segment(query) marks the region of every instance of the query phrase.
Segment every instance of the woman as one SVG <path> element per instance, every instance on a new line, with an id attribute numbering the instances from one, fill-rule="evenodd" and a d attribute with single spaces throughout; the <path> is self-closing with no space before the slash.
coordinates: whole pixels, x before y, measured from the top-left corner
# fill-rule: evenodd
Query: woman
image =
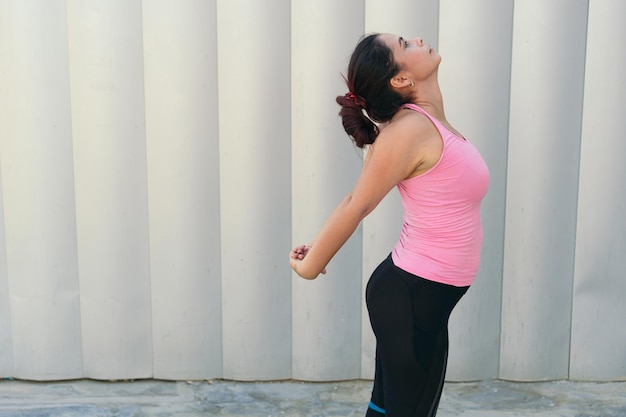
<path id="1" fill-rule="evenodd" d="M 290 265 L 302 278 L 313 279 L 325 271 L 326 265 L 355 230 L 362 219 L 369 214 L 392 188 L 397 187 L 401 195 L 403 207 L 403 225 L 399 239 L 391 254 L 373 272 L 366 289 L 366 300 L 372 328 L 376 337 L 376 371 L 371 401 L 366 416 L 408 417 L 435 416 L 441 394 L 445 375 L 448 345 L 448 321 L 451 311 L 470 286 L 478 269 L 482 238 L 480 203 L 487 191 L 489 180 L 488 169 L 478 152 L 446 119 L 437 75 L 441 57 L 420 38 L 409 40 L 389 34 L 374 34 L 361 39 L 350 60 L 347 79 L 348 93 L 337 98 L 344 128 L 358 147 L 368 149 L 360 176 L 352 192 L 338 205 L 311 244 L 295 247 L 290 254 Z"/>

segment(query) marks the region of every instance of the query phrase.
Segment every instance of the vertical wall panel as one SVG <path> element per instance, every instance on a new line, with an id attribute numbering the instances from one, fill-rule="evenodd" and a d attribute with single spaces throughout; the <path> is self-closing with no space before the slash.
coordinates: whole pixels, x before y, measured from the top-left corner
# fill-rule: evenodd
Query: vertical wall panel
<path id="1" fill-rule="evenodd" d="M 436 49 L 438 44 L 439 0 L 393 0 L 366 0 L 365 9 L 365 32 L 390 33 L 399 35 L 409 39 L 420 36 Z M 379 263 L 390 253 L 397 241 L 400 233 L 402 222 L 402 208 L 399 194 L 395 188 L 363 222 L 363 287 L 364 289 L 371 274 Z M 371 329 L 366 304 L 362 302 L 362 347 L 361 351 L 362 363 L 361 378 L 373 378 L 375 363 L 375 338 Z"/>
<path id="2" fill-rule="evenodd" d="M 207 379 L 221 376 L 221 323 L 219 205 L 219 152 L 218 148 L 216 30 L 215 3 L 200 0 L 182 2 L 152 1 L 143 3 L 148 172 L 149 184 L 150 240 L 154 369 L 154 377 L 173 379 Z"/>
<path id="3" fill-rule="evenodd" d="M 80 321 L 78 290 L 74 201 L 67 48 L 64 2 L 37 1 L 33 2 L 3 2 L 0 6 L 0 48 L 3 63 L 1 107 L 0 157 L 6 240 L 6 263 L 0 269 L 8 274 L 12 328 L 14 376 L 31 379 L 75 378 L 81 376 Z"/>
<path id="4" fill-rule="evenodd" d="M 509 145 L 503 296 L 501 367 L 500 377 L 521 380 L 567 378 L 568 370 L 572 289 L 576 222 L 581 115 L 587 9 L 587 2 L 561 0 L 548 3 L 539 0 L 515 2 L 511 88 L 511 109 Z"/>
<path id="5" fill-rule="evenodd" d="M 293 113 L 292 176 L 293 216 L 293 245 L 309 243 L 335 207 L 351 189 L 360 171 L 362 156 L 344 132 L 338 115 L 339 107 L 335 102 L 336 96 L 347 91 L 341 75 L 346 71 L 349 55 L 363 31 L 362 1 L 327 2 L 318 3 L 296 2 L 292 4 Z M 305 281 L 293 274 L 293 378 L 311 380 L 359 378 L 360 372 L 361 233 L 359 229 L 329 264 L 328 273 L 313 281 Z"/>
<path id="6" fill-rule="evenodd" d="M 151 304 L 150 299 L 145 129 L 144 112 L 141 9 L 139 1 L 73 1 L 68 1 L 69 38 L 76 187 L 76 200 L 85 377 L 97 378 L 136 378 L 152 376 Z"/>
<path id="7" fill-rule="evenodd" d="M 2 166 L 3 144 L 10 136 L 10 125 L 8 121 L 11 117 L 10 110 L 14 104 L 8 99 L 16 93 L 10 93 L 13 84 L 9 82 L 16 72 L 12 65 L 14 63 L 15 47 L 9 40 L 13 42 L 13 38 L 18 38 L 14 32 L 15 28 L 11 24 L 13 13 L 8 8 L 6 4 L 0 4 L 0 11 L 0 378 L 13 376 L 13 342 L 11 324 L 10 294 L 8 280 L 7 257 L 7 244 L 5 228 L 6 224 L 4 194 L 3 170 Z"/>
<path id="8" fill-rule="evenodd" d="M 622 324 L 626 313 L 625 293 L 626 249 L 626 168 L 623 161 L 626 154 L 626 142 L 624 138 L 626 130 L 626 82 L 623 74 L 626 63 L 626 50 L 623 44 L 626 34 L 623 18 L 626 14 L 626 3 L 618 0 L 590 2 L 582 138 L 580 184 L 572 327 L 570 377 L 574 379 L 626 379 L 626 327 Z"/>
<path id="9" fill-rule="evenodd" d="M 289 377 L 291 368 L 291 326 L 290 299 L 291 285 L 288 260 L 290 237 L 290 63 L 289 55 L 290 35 L 289 0 L 275 0 L 264 2 L 235 2 L 221 0 L 217 2 L 218 17 L 218 52 L 220 124 L 221 244 L 222 261 L 224 377 L 239 379 L 272 379 Z"/>
<path id="10" fill-rule="evenodd" d="M 0 159 L 0 378 L 10 377 L 13 373 L 13 358 L 12 337 L 11 320 L 10 295 L 8 285 L 8 278 L 6 250 L 6 240 L 4 214 L 4 201 L 3 196 L 1 158 Z M 4 114 L 4 102 L 0 99 L 0 113 Z M 0 69 L 0 80 L 5 78 L 3 69 Z M 4 55 L 2 50 L 0 50 L 0 60 L 2 60 Z M 0 147 L 0 155 L 2 151 Z"/>
<path id="11" fill-rule="evenodd" d="M 440 0 L 365 0 L 365 32 L 390 33 L 409 39 L 416 37 L 421 37 L 434 48 L 438 49 L 438 37 Z"/>
<path id="12" fill-rule="evenodd" d="M 478 275 L 472 287 L 453 312 L 450 324 L 450 350 L 448 378 L 458 380 L 497 377 L 500 334 L 500 324 L 503 254 L 507 141 L 508 132 L 513 0 L 485 0 L 469 2 L 461 0 L 441 0 L 440 51 L 442 58 L 439 75 L 448 121 L 465 135 L 479 150 L 490 170 L 490 188 L 482 204 L 483 247 Z"/>

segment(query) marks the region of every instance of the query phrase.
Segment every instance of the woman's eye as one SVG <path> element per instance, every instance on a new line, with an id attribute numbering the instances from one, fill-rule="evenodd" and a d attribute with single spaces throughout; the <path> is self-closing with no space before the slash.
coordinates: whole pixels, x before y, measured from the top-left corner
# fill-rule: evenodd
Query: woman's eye
<path id="1" fill-rule="evenodd" d="M 405 48 L 408 47 L 408 41 L 405 40 L 404 42 L 404 46 Z"/>

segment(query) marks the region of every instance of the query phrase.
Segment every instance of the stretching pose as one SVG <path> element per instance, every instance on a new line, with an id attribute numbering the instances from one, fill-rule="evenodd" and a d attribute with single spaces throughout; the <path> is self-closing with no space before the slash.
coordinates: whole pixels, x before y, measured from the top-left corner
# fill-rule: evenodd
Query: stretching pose
<path id="1" fill-rule="evenodd" d="M 390 34 L 374 34 L 363 38 L 356 47 L 349 64 L 347 78 L 348 93 L 337 98 L 344 129 L 359 148 L 368 148 L 361 174 L 352 192 L 339 204 L 311 243 L 295 247 L 290 254 L 290 265 L 302 278 L 313 279 L 325 271 L 326 265 L 359 225 L 393 187 L 398 187 L 403 203 L 403 226 L 397 243 L 390 254 L 373 272 L 366 289 L 366 300 L 372 328 L 376 338 L 376 368 L 372 394 L 366 417 L 433 417 L 436 413 L 444 382 L 447 360 L 449 315 L 474 280 L 479 265 L 482 237 L 480 205 L 489 185 L 488 168 L 475 147 L 446 120 L 437 74 L 441 56 L 420 38 L 409 40 Z"/>

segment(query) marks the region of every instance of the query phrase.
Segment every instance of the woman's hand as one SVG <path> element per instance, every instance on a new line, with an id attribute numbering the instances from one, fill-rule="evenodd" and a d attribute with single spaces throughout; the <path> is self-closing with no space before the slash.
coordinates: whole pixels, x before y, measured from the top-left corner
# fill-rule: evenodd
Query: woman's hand
<path id="1" fill-rule="evenodd" d="M 311 246 L 305 245 L 301 245 L 294 248 L 290 253 L 290 265 L 292 269 L 302 277 L 298 270 L 299 266 L 306 256 L 311 248 Z M 327 273 L 325 267 L 321 272 L 323 274 Z M 312 279 L 314 278 L 303 277 L 307 279 Z"/>

